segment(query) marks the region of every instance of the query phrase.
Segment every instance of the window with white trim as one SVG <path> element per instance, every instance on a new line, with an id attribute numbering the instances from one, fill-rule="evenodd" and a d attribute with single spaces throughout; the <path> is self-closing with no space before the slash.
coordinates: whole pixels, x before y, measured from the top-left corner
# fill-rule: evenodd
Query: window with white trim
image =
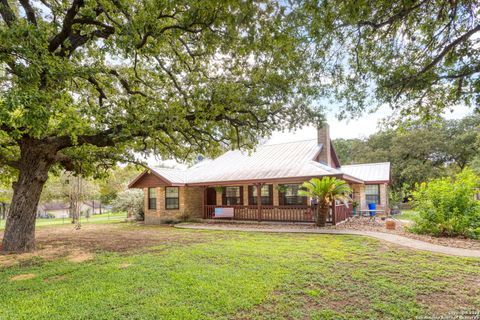
<path id="1" fill-rule="evenodd" d="M 371 184 L 373 185 L 365 185 L 365 195 L 367 205 L 369 203 L 381 204 L 380 203 L 380 185 L 376 184 Z"/>
<path id="2" fill-rule="evenodd" d="M 157 196 L 156 195 L 156 188 L 148 188 L 148 209 L 156 209 Z"/>
<path id="3" fill-rule="evenodd" d="M 165 208 L 168 209 L 179 209 L 179 188 L 177 187 L 166 187 L 165 190 Z"/>

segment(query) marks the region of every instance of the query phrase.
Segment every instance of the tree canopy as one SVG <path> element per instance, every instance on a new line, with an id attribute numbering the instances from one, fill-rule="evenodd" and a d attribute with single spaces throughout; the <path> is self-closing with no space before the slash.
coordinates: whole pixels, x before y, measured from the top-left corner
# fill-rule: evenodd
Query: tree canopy
<path id="1" fill-rule="evenodd" d="M 172 2 L 142 1 L 76 1 L 22 1 L 18 3 L 3 2 L 0 13 L 3 19 L 0 28 L 0 60 L 3 66 L 1 82 L 0 117 L 2 146 L 0 150 L 3 162 L 15 166 L 22 146 L 27 138 L 36 139 L 48 148 L 50 160 L 72 169 L 81 165 L 84 171 L 89 168 L 87 162 L 102 160 L 132 160 L 132 152 L 155 152 L 166 158 L 177 157 L 183 159 L 202 153 L 215 153 L 222 144 L 250 147 L 257 141 L 257 137 L 267 135 L 275 129 L 297 126 L 306 121 L 315 121 L 319 115 L 309 106 L 313 93 L 308 91 L 309 85 L 301 42 L 281 6 L 273 2 L 201 1 Z"/>
<path id="2" fill-rule="evenodd" d="M 367 109 L 374 109 L 383 104 L 388 104 L 396 113 L 404 121 L 406 116 L 430 119 L 440 116 L 444 110 L 452 109 L 461 104 L 478 108 L 480 103 L 480 18 L 478 0 L 445 1 L 441 0 L 409 0 L 395 1 L 383 0 L 369 1 L 365 0 L 329 1 L 310 0 L 305 2 L 304 7 L 305 23 L 318 51 L 318 60 L 329 76 L 323 80 L 331 86 L 327 93 L 344 107 L 342 116 L 359 115 Z"/>
<path id="3" fill-rule="evenodd" d="M 318 92 L 310 71 L 312 67 L 308 46 L 290 10 L 277 1 L 230 1 L 200 0 L 194 1 L 74 0 L 70 1 L 30 0 L 16 2 L 3 0 L 0 4 L 0 163 L 14 169 L 18 176 L 3 242 L 5 250 L 31 250 L 34 245 L 34 223 L 36 206 L 49 172 L 55 167 L 86 174 L 110 167 L 119 161 L 134 161 L 137 153 L 154 153 L 164 158 L 190 159 L 198 154 L 215 155 L 224 147 L 252 148 L 261 136 L 268 136 L 272 131 L 321 121 L 322 115 L 313 102 Z"/>

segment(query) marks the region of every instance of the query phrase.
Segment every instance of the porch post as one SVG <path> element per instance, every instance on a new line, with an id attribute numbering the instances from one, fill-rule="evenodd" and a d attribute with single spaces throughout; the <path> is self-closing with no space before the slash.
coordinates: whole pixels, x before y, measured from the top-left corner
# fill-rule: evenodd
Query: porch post
<path id="1" fill-rule="evenodd" d="M 207 190 L 205 186 L 202 186 L 202 215 L 204 219 L 208 218 L 206 216 L 206 210 L 205 206 L 206 202 L 206 196 Z"/>
<path id="2" fill-rule="evenodd" d="M 336 225 L 336 209 L 335 200 L 334 200 L 331 206 L 332 206 L 332 225 Z"/>
<path id="3" fill-rule="evenodd" d="M 259 223 L 262 219 L 262 211 L 261 194 L 261 190 L 262 184 L 258 184 L 256 185 L 257 191 L 257 199 L 258 217 L 258 218 Z"/>

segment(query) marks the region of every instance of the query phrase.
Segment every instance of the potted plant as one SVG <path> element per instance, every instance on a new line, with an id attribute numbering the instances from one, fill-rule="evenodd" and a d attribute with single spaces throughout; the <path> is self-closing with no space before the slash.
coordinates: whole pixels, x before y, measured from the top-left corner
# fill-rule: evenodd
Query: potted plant
<path id="1" fill-rule="evenodd" d="M 358 201 L 353 201 L 352 204 L 353 211 L 353 215 L 356 216 L 357 214 L 357 209 L 359 206 L 360 205 Z"/>
<path id="2" fill-rule="evenodd" d="M 331 177 L 325 177 L 321 179 L 313 178 L 307 182 L 305 182 L 301 185 L 304 190 L 299 190 L 299 195 L 306 196 L 319 201 L 315 211 L 316 222 L 317 226 L 325 226 L 327 216 L 331 205 L 337 200 L 347 204 L 351 199 L 349 195 L 352 191 L 349 185 L 345 181 Z"/>
<path id="3" fill-rule="evenodd" d="M 282 184 L 280 184 L 276 186 L 276 189 L 281 193 L 285 193 L 287 191 L 288 187 L 289 186 Z"/>

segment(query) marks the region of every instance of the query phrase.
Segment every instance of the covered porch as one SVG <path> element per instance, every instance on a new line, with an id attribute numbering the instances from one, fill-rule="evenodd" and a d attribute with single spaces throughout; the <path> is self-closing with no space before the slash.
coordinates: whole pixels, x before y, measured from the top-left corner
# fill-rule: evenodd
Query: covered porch
<path id="1" fill-rule="evenodd" d="M 204 205 L 203 210 L 203 219 L 213 219 L 214 217 L 215 208 L 233 208 L 233 218 L 215 218 L 228 220 L 228 219 L 249 221 L 298 222 L 315 223 L 314 211 L 315 209 L 313 205 L 289 206 L 285 205 L 281 206 L 271 206 L 237 205 L 233 206 L 215 205 Z M 343 204 L 336 204 L 335 206 L 331 206 L 326 222 L 333 225 L 337 224 L 352 216 L 353 212 L 352 204 L 350 202 L 347 206 Z"/>
<path id="2" fill-rule="evenodd" d="M 230 183 L 221 185 L 217 184 L 202 186 L 203 193 L 202 210 L 202 215 L 203 219 L 215 219 L 253 221 L 288 222 L 298 222 L 311 223 L 315 222 L 315 204 L 312 204 L 311 199 L 299 195 L 298 192 L 302 183 L 310 179 L 305 180 L 267 181 L 259 183 Z M 337 203 L 331 206 L 327 219 L 327 224 L 334 225 L 346 220 L 353 214 L 353 210 L 352 203 L 345 204 L 341 203 Z M 223 211 L 229 214 L 224 217 L 219 217 L 214 214 L 216 212 Z M 354 192 L 351 197 L 355 200 L 356 195 Z"/>

